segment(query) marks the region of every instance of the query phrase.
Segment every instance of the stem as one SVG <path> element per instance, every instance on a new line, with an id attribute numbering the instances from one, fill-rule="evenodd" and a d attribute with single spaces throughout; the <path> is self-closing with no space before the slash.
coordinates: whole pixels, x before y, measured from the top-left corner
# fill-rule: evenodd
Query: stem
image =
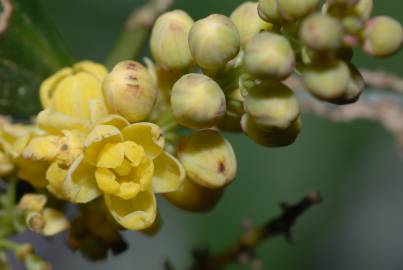
<path id="1" fill-rule="evenodd" d="M 132 59 L 136 59 L 140 54 L 144 46 L 144 44 L 155 21 L 159 15 L 169 9 L 173 2 L 173 0 L 149 0 L 147 3 L 135 9 L 129 17 L 115 44 L 109 53 L 105 60 L 105 64 L 108 68 L 112 68 L 117 63 L 123 60 Z"/>
<path id="2" fill-rule="evenodd" d="M 0 250 L 11 250 L 15 252 L 16 251 L 20 248 L 21 245 L 19 243 L 6 239 L 0 239 Z"/>

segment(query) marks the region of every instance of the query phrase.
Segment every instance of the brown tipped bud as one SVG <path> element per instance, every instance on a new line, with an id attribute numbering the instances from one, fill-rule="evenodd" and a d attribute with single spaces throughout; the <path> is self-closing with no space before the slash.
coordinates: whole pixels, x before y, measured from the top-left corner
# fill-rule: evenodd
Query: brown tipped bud
<path id="1" fill-rule="evenodd" d="M 103 90 L 107 105 L 109 110 L 113 113 L 119 114 L 126 118 L 130 122 L 136 122 L 146 120 L 152 110 L 157 96 L 157 92 L 153 84 L 153 80 L 145 67 L 140 63 L 133 61 L 124 61 L 117 64 L 104 80 L 103 86 Z"/>

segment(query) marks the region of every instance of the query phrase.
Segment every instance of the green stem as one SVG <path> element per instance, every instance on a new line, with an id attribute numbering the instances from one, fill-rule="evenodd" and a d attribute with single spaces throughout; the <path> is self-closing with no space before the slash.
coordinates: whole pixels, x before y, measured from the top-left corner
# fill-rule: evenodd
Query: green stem
<path id="1" fill-rule="evenodd" d="M 21 245 L 19 243 L 6 239 L 0 239 L 0 250 L 11 250 L 15 252 L 16 251 L 20 248 Z"/>

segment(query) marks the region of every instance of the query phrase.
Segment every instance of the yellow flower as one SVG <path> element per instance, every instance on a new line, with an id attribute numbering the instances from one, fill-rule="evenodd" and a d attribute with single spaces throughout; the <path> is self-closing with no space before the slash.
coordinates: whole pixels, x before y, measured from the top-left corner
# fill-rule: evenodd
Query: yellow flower
<path id="1" fill-rule="evenodd" d="M 177 159 L 163 151 L 164 141 L 161 130 L 158 126 L 151 123 L 136 123 L 130 125 L 118 117 L 109 117 L 108 119 L 98 123 L 86 137 L 83 144 L 84 152 L 74 162 L 70 167 L 66 168 L 52 164 L 47 171 L 47 179 L 54 187 L 53 192 L 59 192 L 61 196 L 75 203 L 85 203 L 103 195 L 108 209 L 117 222 L 127 229 L 138 230 L 146 229 L 152 225 L 156 217 L 156 202 L 154 194 L 176 191 L 183 181 L 185 176 L 184 169 Z"/>
<path id="2" fill-rule="evenodd" d="M 40 91 L 40 99 L 44 108 L 52 112 L 57 112 L 73 119 L 77 119 L 96 120 L 106 115 L 107 111 L 102 89 L 102 83 L 107 74 L 107 70 L 104 66 L 88 61 L 83 61 L 71 67 L 64 68 L 47 79 L 41 84 Z"/>

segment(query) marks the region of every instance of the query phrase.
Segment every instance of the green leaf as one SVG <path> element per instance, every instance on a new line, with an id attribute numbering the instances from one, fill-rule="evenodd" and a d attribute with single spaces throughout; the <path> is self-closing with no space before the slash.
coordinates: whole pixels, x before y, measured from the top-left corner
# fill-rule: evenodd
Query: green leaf
<path id="1" fill-rule="evenodd" d="M 0 114 L 9 115 L 20 118 L 26 118 L 36 113 L 40 110 L 38 91 L 41 81 L 59 69 L 72 63 L 73 59 L 66 47 L 60 35 L 44 13 L 38 0 L 12 0 L 14 10 L 8 28 L 4 33 L 0 34 Z"/>

